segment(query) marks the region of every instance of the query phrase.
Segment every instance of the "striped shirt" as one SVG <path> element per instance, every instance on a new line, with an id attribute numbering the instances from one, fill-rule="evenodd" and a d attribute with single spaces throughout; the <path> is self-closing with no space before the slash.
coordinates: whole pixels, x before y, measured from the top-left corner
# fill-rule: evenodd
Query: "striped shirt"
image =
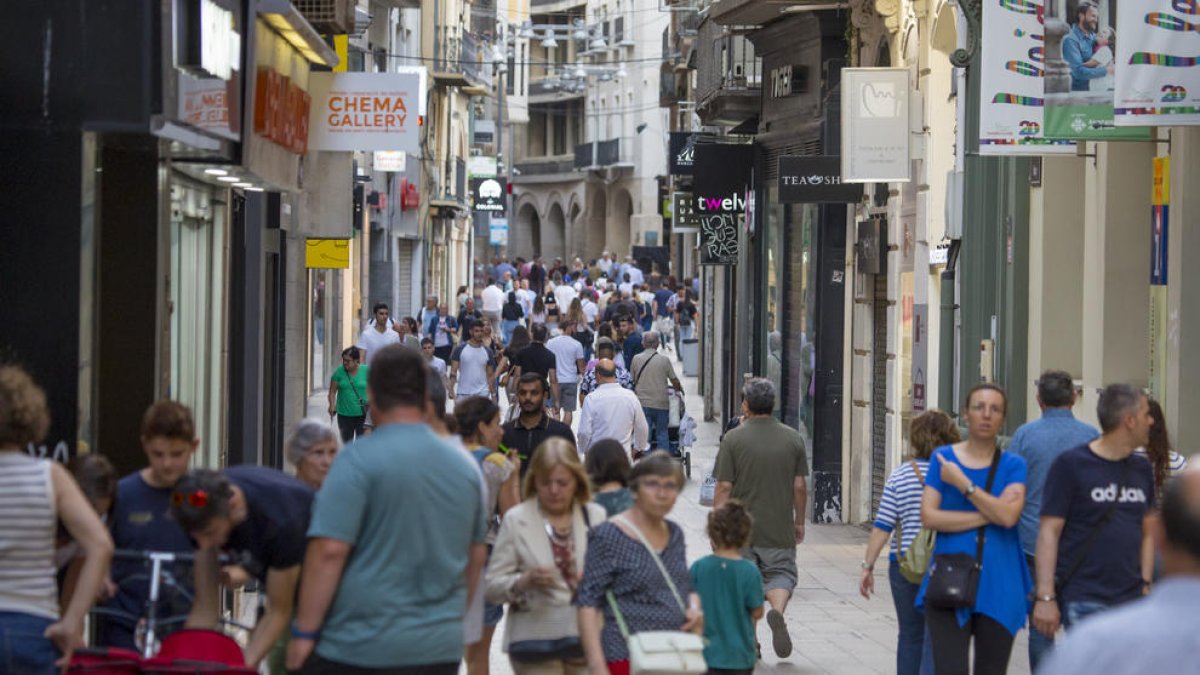
<path id="1" fill-rule="evenodd" d="M 899 541 L 893 536 L 891 547 L 891 559 L 897 559 L 904 554 L 915 538 L 922 525 L 920 509 L 923 486 L 913 470 L 912 461 L 907 461 L 895 468 L 886 481 L 874 525 L 878 529 L 891 533 L 899 520 L 901 527 L 901 536 Z M 929 460 L 915 460 L 923 480 L 928 470 Z"/>
<path id="2" fill-rule="evenodd" d="M 1169 450 L 1169 455 L 1167 477 L 1172 478 L 1177 476 L 1183 472 L 1187 466 L 1187 459 L 1183 456 L 1173 450 Z M 1134 453 L 1149 458 L 1144 448 L 1137 448 Z"/>
<path id="3" fill-rule="evenodd" d="M 0 452 L 0 611 L 15 612 L 57 620 L 59 616 L 54 556 L 57 518 L 50 461 L 33 458 L 19 451 Z"/>

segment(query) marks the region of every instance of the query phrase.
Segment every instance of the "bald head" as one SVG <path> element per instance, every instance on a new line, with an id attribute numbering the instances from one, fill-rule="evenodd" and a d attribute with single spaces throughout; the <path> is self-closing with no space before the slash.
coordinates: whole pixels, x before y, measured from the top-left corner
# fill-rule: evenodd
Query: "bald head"
<path id="1" fill-rule="evenodd" d="M 597 383 L 604 384 L 616 382 L 616 365 L 614 361 L 610 359 L 600 359 L 597 364 L 596 369 Z"/>

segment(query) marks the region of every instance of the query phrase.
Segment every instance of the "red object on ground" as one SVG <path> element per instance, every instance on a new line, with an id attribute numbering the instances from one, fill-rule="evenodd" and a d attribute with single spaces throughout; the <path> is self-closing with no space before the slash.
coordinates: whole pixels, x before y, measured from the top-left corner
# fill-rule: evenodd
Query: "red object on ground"
<path id="1" fill-rule="evenodd" d="M 140 671 L 140 656 L 134 651 L 117 648 L 92 648 L 78 650 L 74 652 L 67 672 L 73 674 L 104 675 L 137 675 Z"/>
<path id="2" fill-rule="evenodd" d="M 246 666 L 243 651 L 234 639 L 220 632 L 211 630 L 185 629 L 164 637 L 159 655 L 142 663 L 141 672 L 148 675 L 223 673 L 227 675 L 254 675 L 257 671 Z"/>

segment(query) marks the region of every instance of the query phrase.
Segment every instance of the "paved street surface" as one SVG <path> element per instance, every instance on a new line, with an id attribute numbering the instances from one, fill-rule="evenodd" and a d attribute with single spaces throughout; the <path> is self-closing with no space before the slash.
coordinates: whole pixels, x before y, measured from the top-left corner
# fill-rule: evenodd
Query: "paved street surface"
<path id="1" fill-rule="evenodd" d="M 884 555 L 876 566 L 876 595 L 869 601 L 862 598 L 857 589 L 861 561 L 865 551 L 867 530 L 854 525 L 808 525 L 805 541 L 798 550 L 799 585 L 785 614 L 794 645 L 793 655 L 782 661 L 772 651 L 770 633 L 765 621 L 759 622 L 758 635 L 764 651 L 755 673 L 783 675 L 823 673 L 853 675 L 894 673 L 897 624 L 890 594 Z M 718 448 L 720 423 L 702 421 L 702 400 L 697 394 L 697 378 L 680 377 L 687 394 L 687 411 L 697 420 L 697 444 L 692 449 L 693 473 L 671 516 L 685 531 L 689 563 L 711 552 L 705 530 L 708 508 L 699 505 L 699 486 L 704 474 L 711 470 Z M 501 648 L 504 626 L 501 622 L 492 645 L 491 675 L 511 675 L 512 670 Z M 1008 672 L 1012 674 L 1028 675 L 1026 632 L 1019 633 Z M 319 418 L 325 415 L 324 391 L 310 399 L 309 414 Z M 676 360 L 676 373 L 683 372 Z"/>

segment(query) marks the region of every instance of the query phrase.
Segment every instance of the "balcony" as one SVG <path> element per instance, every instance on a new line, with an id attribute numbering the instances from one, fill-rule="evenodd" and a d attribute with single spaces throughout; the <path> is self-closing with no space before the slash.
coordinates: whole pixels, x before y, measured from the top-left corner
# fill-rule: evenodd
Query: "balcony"
<path id="1" fill-rule="evenodd" d="M 484 64 L 490 64 L 487 54 L 487 45 L 477 40 L 472 34 L 454 26 L 435 26 L 433 66 L 431 72 L 433 80 L 439 85 L 463 87 L 472 95 L 485 95 L 490 91 L 491 70 Z"/>
<path id="2" fill-rule="evenodd" d="M 571 176 L 576 167 L 573 154 L 564 156 L 547 156 L 523 159 L 515 163 L 511 183 L 532 183 L 561 180 L 565 177 Z"/>
<path id="3" fill-rule="evenodd" d="M 551 103 L 573 99 L 583 99 L 586 91 L 582 88 L 577 90 L 563 89 L 560 79 L 543 76 L 532 80 L 528 88 L 528 96 L 530 105 Z"/>
<path id="4" fill-rule="evenodd" d="M 734 126 L 758 115 L 761 103 L 762 63 L 750 41 L 739 35 L 733 35 L 724 27 L 707 20 L 700 27 L 696 45 L 696 85 L 694 94 L 698 113 L 705 124 Z"/>
<path id="5" fill-rule="evenodd" d="M 602 168 L 634 165 L 633 153 L 634 144 L 631 138 L 615 138 L 607 140 L 580 144 L 575 147 L 574 168 L 578 170 L 586 170 Z"/>
<path id="6" fill-rule="evenodd" d="M 714 0 L 710 5 L 709 18 L 716 23 L 727 26 L 762 26 L 781 18 L 789 16 L 792 7 L 819 6 L 826 8 L 831 4 L 830 0 Z"/>

